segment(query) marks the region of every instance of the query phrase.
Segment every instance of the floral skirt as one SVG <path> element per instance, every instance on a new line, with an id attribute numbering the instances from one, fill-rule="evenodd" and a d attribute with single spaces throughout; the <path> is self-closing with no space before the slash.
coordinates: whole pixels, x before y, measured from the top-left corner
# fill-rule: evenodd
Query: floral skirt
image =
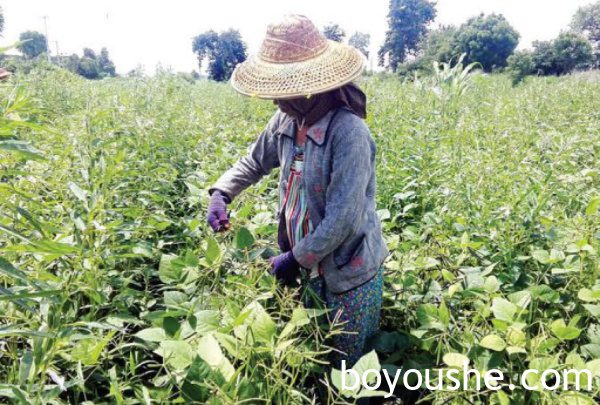
<path id="1" fill-rule="evenodd" d="M 366 341 L 378 332 L 383 295 L 383 267 L 381 267 L 377 274 L 366 283 L 349 291 L 339 294 L 332 293 L 328 290 L 323 277 L 312 278 L 303 280 L 304 288 L 303 294 L 305 306 L 309 308 L 326 308 L 332 310 L 328 312 L 329 323 L 335 319 L 339 323 L 343 323 L 344 333 L 334 335 L 332 345 L 335 350 L 330 353 L 331 366 L 340 369 L 342 360 L 346 360 L 346 367 L 352 367 L 364 353 Z"/>

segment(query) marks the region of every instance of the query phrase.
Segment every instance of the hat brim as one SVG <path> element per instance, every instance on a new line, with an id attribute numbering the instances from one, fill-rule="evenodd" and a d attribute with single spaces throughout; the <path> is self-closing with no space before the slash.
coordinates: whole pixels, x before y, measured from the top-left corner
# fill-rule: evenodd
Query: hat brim
<path id="1" fill-rule="evenodd" d="M 365 56 L 355 48 L 328 39 L 329 45 L 325 51 L 313 58 L 304 61 L 291 63 L 277 63 L 264 61 L 257 55 L 253 55 L 235 68 L 230 81 L 235 90 L 242 94 L 263 99 L 288 99 L 313 95 L 329 91 L 343 86 L 351 82 L 360 76 L 364 70 L 366 65 Z"/>

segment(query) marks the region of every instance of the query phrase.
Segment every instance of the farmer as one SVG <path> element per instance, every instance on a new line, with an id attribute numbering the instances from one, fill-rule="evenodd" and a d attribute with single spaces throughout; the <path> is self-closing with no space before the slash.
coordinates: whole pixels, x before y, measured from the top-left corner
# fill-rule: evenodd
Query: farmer
<path id="1" fill-rule="evenodd" d="M 345 359 L 349 368 L 362 356 L 366 340 L 378 330 L 382 299 L 383 277 L 382 263 L 388 254 L 375 208 L 375 145 L 368 128 L 363 120 L 366 116 L 366 96 L 352 81 L 360 76 L 364 68 L 364 58 L 355 48 L 326 39 L 308 18 L 292 14 L 269 26 L 259 53 L 236 67 L 231 79 L 233 87 L 244 95 L 273 100 L 278 109 L 247 155 L 238 160 L 209 190 L 211 196 L 208 211 L 208 222 L 215 232 L 227 230 L 230 226 L 226 207 L 238 194 L 275 168 L 280 166 L 279 183 L 278 242 L 283 253 L 270 259 L 273 275 L 283 283 L 289 284 L 300 278 L 304 287 L 307 306 L 323 305 L 332 310 L 329 316 L 338 318 L 346 332 L 335 337 L 333 343 L 332 364 L 337 367 Z"/>

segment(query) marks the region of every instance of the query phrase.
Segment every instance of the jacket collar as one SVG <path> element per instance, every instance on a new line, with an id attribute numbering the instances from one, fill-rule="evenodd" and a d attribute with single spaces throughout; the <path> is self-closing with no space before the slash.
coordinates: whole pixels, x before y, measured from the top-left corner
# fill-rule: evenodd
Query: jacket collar
<path id="1" fill-rule="evenodd" d="M 307 137 L 313 141 L 316 144 L 320 146 L 325 142 L 328 128 L 336 109 L 332 109 L 322 118 L 310 127 L 307 132 Z M 283 121 L 288 123 L 283 125 L 280 132 L 285 135 L 293 139 L 296 133 L 296 122 L 286 114 L 282 113 L 285 117 Z"/>

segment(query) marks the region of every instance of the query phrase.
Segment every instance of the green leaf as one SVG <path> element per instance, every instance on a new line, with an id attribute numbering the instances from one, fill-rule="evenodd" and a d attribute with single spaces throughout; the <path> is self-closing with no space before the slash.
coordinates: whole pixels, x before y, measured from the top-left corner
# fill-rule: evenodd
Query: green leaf
<path id="1" fill-rule="evenodd" d="M 172 309 L 186 309 L 189 307 L 190 303 L 188 296 L 184 293 L 179 291 L 164 291 L 164 303 L 167 308 Z"/>
<path id="2" fill-rule="evenodd" d="M 585 368 L 585 369 L 589 370 L 591 374 L 595 377 L 600 377 L 600 359 L 595 359 L 591 361 L 586 363 Z"/>
<path id="3" fill-rule="evenodd" d="M 524 346 L 526 342 L 526 336 L 524 332 L 520 330 L 513 327 L 510 327 L 507 332 L 506 335 L 506 339 L 509 344 L 513 346 Z"/>
<path id="4" fill-rule="evenodd" d="M 584 304 L 583 307 L 593 316 L 599 318 L 600 316 L 600 305 L 590 304 Z"/>
<path id="5" fill-rule="evenodd" d="M 5 259 L 0 256 L 0 274 L 3 274 L 9 277 L 27 284 L 31 283 L 30 282 L 26 274 L 22 271 L 18 269 Z"/>
<path id="6" fill-rule="evenodd" d="M 236 235 L 235 240 L 235 244 L 238 249 L 242 250 L 246 248 L 251 246 L 254 242 L 254 238 L 250 231 L 247 228 L 243 227 L 241 228 L 240 228 Z"/>
<path id="7" fill-rule="evenodd" d="M 194 351 L 190 345 L 190 344 L 184 341 L 167 340 L 160 342 L 159 348 L 154 352 L 163 357 L 165 363 L 175 371 L 181 371 L 187 368 L 192 362 L 195 355 Z"/>
<path id="8" fill-rule="evenodd" d="M 44 158 L 40 151 L 35 148 L 30 144 L 28 142 L 16 140 L 7 140 L 1 141 L 0 139 L 0 150 L 4 150 L 12 152 L 20 155 L 27 159 L 34 160 L 43 160 Z"/>
<path id="9" fill-rule="evenodd" d="M 438 312 L 439 318 L 441 323 L 446 327 L 448 327 L 450 322 L 450 314 L 444 300 L 442 300 L 439 307 Z"/>
<path id="10" fill-rule="evenodd" d="M 68 186 L 70 190 L 74 195 L 77 199 L 84 203 L 87 203 L 87 191 L 86 191 L 81 188 L 76 184 L 72 182 L 71 181 L 68 185 Z"/>
<path id="11" fill-rule="evenodd" d="M 526 354 L 527 352 L 525 349 L 525 348 L 517 346 L 508 346 L 507 345 L 506 350 L 509 355 L 516 354 Z"/>
<path id="12" fill-rule="evenodd" d="M 547 285 L 543 284 L 542 285 L 538 285 L 530 287 L 531 296 L 535 299 L 537 299 L 543 302 L 550 303 L 557 303 L 560 297 L 560 294 Z"/>
<path id="13" fill-rule="evenodd" d="M 550 326 L 551 331 L 561 340 L 573 340 L 578 338 L 581 332 L 581 330 L 573 326 L 567 326 L 564 321 L 561 319 L 553 322 Z"/>
<path id="14" fill-rule="evenodd" d="M 218 370 L 228 382 L 235 373 L 235 369 L 223 353 L 217 340 L 211 335 L 206 335 L 198 341 L 198 346 L 196 351 L 199 356 L 203 360 L 214 369 Z"/>
<path id="15" fill-rule="evenodd" d="M 502 320 L 511 322 L 514 318 L 516 313 L 517 313 L 518 307 L 514 304 L 507 300 L 503 298 L 494 298 L 492 302 L 492 311 L 495 317 L 496 318 Z"/>
<path id="16" fill-rule="evenodd" d="M 592 198 L 588 204 L 587 204 L 585 212 L 587 216 L 591 216 L 595 214 L 600 206 L 600 196 L 595 196 L 597 197 Z"/>
<path id="17" fill-rule="evenodd" d="M 432 304 L 421 304 L 417 309 L 416 314 L 419 321 L 423 328 L 430 329 L 445 330 L 444 326 L 440 321 L 437 307 Z"/>
<path id="18" fill-rule="evenodd" d="M 26 350 L 20 360 L 19 373 L 19 384 L 24 385 L 32 378 L 33 352 L 29 350 Z"/>
<path id="19" fill-rule="evenodd" d="M 166 334 L 165 330 L 162 328 L 155 327 L 151 328 L 144 329 L 136 333 L 135 336 L 146 341 L 153 342 L 160 342 L 165 341 L 169 339 Z"/>
<path id="20" fill-rule="evenodd" d="M 468 357 L 462 354 L 458 353 L 450 352 L 452 353 L 447 353 L 443 356 L 443 360 L 445 364 L 451 367 L 462 368 L 464 364 L 468 365 L 470 361 Z"/>
<path id="21" fill-rule="evenodd" d="M 162 282 L 167 283 L 175 283 L 181 280 L 183 272 L 183 266 L 177 262 L 178 256 L 169 254 L 162 254 L 159 265 L 159 277 Z"/>
<path id="22" fill-rule="evenodd" d="M 102 338 L 94 336 L 78 340 L 75 344 L 70 353 L 74 360 L 79 361 L 84 365 L 91 366 L 98 363 L 101 354 L 112 338 L 116 331 L 110 331 Z"/>
<path id="23" fill-rule="evenodd" d="M 532 252 L 532 257 L 542 264 L 548 264 L 550 260 L 550 256 L 548 252 L 544 250 L 536 250 Z"/>
<path id="24" fill-rule="evenodd" d="M 196 319 L 196 325 L 195 330 L 198 334 L 202 335 L 206 333 L 211 332 L 218 330 L 220 325 L 219 312 L 215 310 L 204 310 L 193 313 Z"/>
<path id="25" fill-rule="evenodd" d="M 242 324 L 234 328 L 234 332 L 239 339 L 243 341 L 248 340 L 270 345 L 277 332 L 277 325 L 261 304 L 257 301 L 252 301 L 241 313 L 248 312 Z"/>
<path id="26" fill-rule="evenodd" d="M 211 236 L 207 238 L 207 247 L 205 253 L 206 258 L 209 263 L 212 264 L 218 259 L 221 253 L 221 251 L 218 243 L 214 237 Z"/>
<path id="27" fill-rule="evenodd" d="M 578 298 L 583 301 L 588 302 L 595 302 L 599 300 L 600 300 L 600 291 L 594 291 L 587 288 L 582 288 L 578 293 Z"/>
<path id="28" fill-rule="evenodd" d="M 492 398 L 496 398 L 498 405 L 510 405 L 511 403 L 509 396 L 504 392 L 502 391 L 496 391 L 492 396 Z"/>
<path id="29" fill-rule="evenodd" d="M 491 334 L 484 337 L 479 343 L 480 346 L 491 350 L 498 351 L 502 351 L 506 348 L 506 343 L 501 337 Z"/>
<path id="30" fill-rule="evenodd" d="M 376 352 L 373 350 L 368 353 L 362 356 L 356 363 L 353 367 L 354 370 L 358 372 L 361 377 L 368 370 L 374 370 L 381 371 L 381 366 Z M 374 379 L 369 380 L 370 383 L 374 381 L 375 376 L 372 374 L 368 377 L 372 377 Z"/>
<path id="31" fill-rule="evenodd" d="M 27 298 L 50 297 L 50 296 L 59 295 L 64 292 L 61 290 L 44 290 L 46 291 L 26 292 L 21 292 L 12 294 L 9 294 L 3 291 L 0 294 L 0 301 L 12 301 Z"/>

